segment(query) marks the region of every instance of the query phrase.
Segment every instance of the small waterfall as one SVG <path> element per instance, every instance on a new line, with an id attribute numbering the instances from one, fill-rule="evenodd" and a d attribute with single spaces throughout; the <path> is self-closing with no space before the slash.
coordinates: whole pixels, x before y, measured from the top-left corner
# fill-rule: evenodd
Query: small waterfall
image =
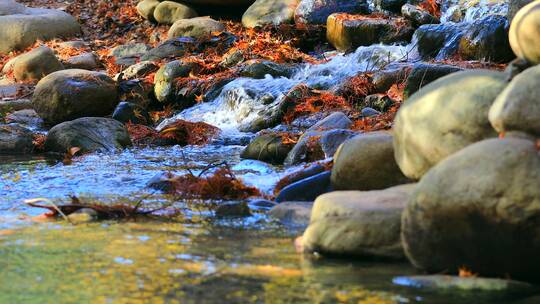
<path id="1" fill-rule="evenodd" d="M 226 134 L 237 133 L 239 126 L 250 122 L 257 118 L 259 112 L 280 100 L 293 87 L 298 84 L 303 83 L 313 88 L 324 90 L 329 89 L 339 84 L 345 79 L 356 75 L 361 72 L 374 71 L 392 62 L 405 61 L 410 59 L 412 53 L 409 47 L 404 46 L 373 45 L 366 47 L 360 47 L 354 53 L 346 55 L 337 55 L 326 63 L 314 65 L 306 64 L 298 68 L 295 74 L 289 78 L 281 77 L 275 78 L 269 75 L 262 79 L 239 78 L 226 85 L 219 96 L 214 101 L 197 105 L 184 111 L 173 117 L 162 122 L 157 128 L 159 130 L 169 123 L 176 120 L 181 119 L 192 121 L 202 121 L 217 126 Z"/>
<path id="2" fill-rule="evenodd" d="M 441 20 L 442 23 L 451 22 L 469 22 L 486 17 L 490 15 L 506 15 L 509 8 L 508 0 L 451 0 L 442 2 L 441 9 L 442 13 Z"/>

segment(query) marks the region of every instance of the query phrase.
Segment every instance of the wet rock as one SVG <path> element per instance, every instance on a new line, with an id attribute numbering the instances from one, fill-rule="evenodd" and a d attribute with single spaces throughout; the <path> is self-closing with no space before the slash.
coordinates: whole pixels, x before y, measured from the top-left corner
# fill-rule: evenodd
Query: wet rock
<path id="1" fill-rule="evenodd" d="M 276 198 L 276 202 L 281 203 L 287 201 L 314 201 L 318 196 L 331 191 L 330 182 L 330 171 L 326 171 L 295 182 L 285 187 L 281 190 Z"/>
<path id="2" fill-rule="evenodd" d="M 287 201 L 279 204 L 272 208 L 268 213 L 269 216 L 280 221 L 284 225 L 295 228 L 304 228 L 308 226 L 310 219 L 311 211 L 313 207 L 313 202 L 309 201 L 302 201 L 298 202 L 294 201 Z"/>
<path id="3" fill-rule="evenodd" d="M 517 75 L 501 93 L 496 99 L 489 112 L 489 119 L 492 125 L 498 132 L 521 131 L 540 136 L 540 88 L 537 83 L 540 83 L 540 66 L 534 66 Z"/>
<path id="4" fill-rule="evenodd" d="M 128 133 L 125 127 L 119 122 L 113 119 L 97 117 L 84 117 L 70 121 L 64 122 L 55 126 L 49 131 L 45 145 L 45 151 L 64 153 L 74 147 L 80 148 L 80 153 L 85 153 L 99 151 L 113 151 L 124 148 L 131 145 L 131 141 Z"/>
<path id="5" fill-rule="evenodd" d="M 384 93 L 388 91 L 394 84 L 402 82 L 407 79 L 411 69 L 411 64 L 395 64 L 389 64 L 386 68 L 382 70 L 374 71 L 371 81 L 374 87 L 375 92 L 380 93 Z"/>
<path id="6" fill-rule="evenodd" d="M 156 64 L 150 61 L 143 61 L 136 64 L 130 66 L 123 71 L 123 78 L 126 79 L 142 78 L 152 73 L 157 71 L 159 68 Z"/>
<path id="7" fill-rule="evenodd" d="M 402 219 L 402 238 L 407 255 L 414 266 L 432 273 L 443 271 L 454 273 L 461 267 L 465 267 L 475 273 L 480 273 L 485 276 L 511 277 L 519 280 L 536 281 L 540 279 L 540 263 L 537 258 L 540 253 L 540 243 L 538 239 L 540 212 L 537 206 L 540 201 L 540 156 L 535 141 L 521 138 L 496 138 L 482 141 L 469 146 L 452 155 L 435 166 L 423 177 L 411 197 Z"/>
<path id="8" fill-rule="evenodd" d="M 375 0 L 374 3 L 375 7 L 379 10 L 385 11 L 393 13 L 400 13 L 401 11 L 402 6 L 406 4 L 408 0 Z"/>
<path id="9" fill-rule="evenodd" d="M 470 60 L 482 60 L 496 62 L 508 62 L 515 57 L 510 47 L 508 39 L 508 32 L 509 24 L 505 16 L 491 15 L 484 18 L 474 21 L 469 28 L 460 39 L 458 53 L 463 59 Z"/>
<path id="10" fill-rule="evenodd" d="M 17 81 L 37 81 L 51 73 L 64 69 L 64 67 L 56 57 L 51 49 L 46 46 L 41 46 L 30 51 L 15 58 L 14 62 L 12 62 L 13 74 Z"/>
<path id="11" fill-rule="evenodd" d="M 31 153 L 33 149 L 33 135 L 31 131 L 17 124 L 5 124 L 0 126 L 0 154 L 24 154 Z"/>
<path id="12" fill-rule="evenodd" d="M 193 63 L 186 63 L 180 60 L 175 60 L 164 65 L 159 69 L 155 76 L 154 81 L 154 92 L 156 97 L 159 102 L 167 103 L 173 101 L 177 88 L 173 80 L 179 77 L 187 77 L 194 67 Z"/>
<path id="13" fill-rule="evenodd" d="M 415 30 L 410 26 L 398 23 L 396 19 L 378 19 L 368 18 L 360 19 L 353 15 L 339 14 L 333 14 L 328 17 L 327 28 L 327 39 L 334 47 L 340 51 L 348 51 L 353 50 L 361 46 L 365 46 L 380 43 L 390 44 L 394 43 L 410 41 Z"/>
<path id="14" fill-rule="evenodd" d="M 263 79 L 266 75 L 270 75 L 273 77 L 290 77 L 293 71 L 291 67 L 287 65 L 275 63 L 271 61 L 261 60 L 250 60 L 244 64 L 240 70 L 240 76 L 258 79 Z"/>
<path id="15" fill-rule="evenodd" d="M 372 94 L 365 97 L 364 104 L 368 107 L 366 108 L 362 109 L 362 115 L 367 116 L 368 113 L 364 113 L 364 109 L 370 109 L 375 111 L 380 114 L 379 112 L 385 112 L 396 102 L 386 95 L 382 94 Z"/>
<path id="16" fill-rule="evenodd" d="M 200 38 L 209 35 L 214 32 L 221 32 L 225 30 L 225 26 L 220 22 L 215 20 L 208 17 L 198 17 L 196 18 L 186 19 L 182 19 L 175 22 L 171 27 L 168 33 L 168 39 L 171 39 L 179 37 L 187 37 Z"/>
<path id="17" fill-rule="evenodd" d="M 246 27 L 251 28 L 268 25 L 277 25 L 287 23 L 292 23 L 294 20 L 294 12 L 300 1 L 301 0 L 257 0 L 249 7 L 242 17 L 242 24 Z"/>
<path id="18" fill-rule="evenodd" d="M 375 132 L 357 135 L 342 144 L 339 148 L 334 157 L 334 165 L 331 178 L 333 188 L 337 190 L 375 190 L 382 189 L 406 183 L 409 181 L 401 172 L 394 158 L 394 150 L 392 142 L 392 135 L 384 132 Z"/>
<path id="19" fill-rule="evenodd" d="M 115 82 L 105 74 L 77 69 L 71 69 L 69 70 L 57 71 L 40 80 L 36 87 L 32 100 L 33 107 L 39 115 L 43 118 L 45 123 L 49 125 L 54 125 L 66 121 L 81 117 L 94 116 L 103 116 L 111 114 L 111 113 L 118 102 Z"/>
<path id="20" fill-rule="evenodd" d="M 96 57 L 96 55 L 90 52 L 89 52 L 68 58 L 64 63 L 67 68 L 76 69 L 94 70 L 95 69 L 99 67 L 99 63 Z"/>
<path id="21" fill-rule="evenodd" d="M 59 10 L 35 8 L 26 8 L 12 0 L 4 0 L 0 7 L 0 26 L 3 30 L 0 33 L 0 54 L 6 54 L 12 51 L 24 49 L 32 45 L 38 40 L 46 41 L 51 39 L 74 36 L 80 33 L 80 27 L 76 20 L 71 15 Z"/>
<path id="22" fill-rule="evenodd" d="M 43 119 L 32 109 L 22 109 L 24 110 L 19 110 L 8 114 L 5 118 L 6 122 L 11 123 L 16 123 L 27 128 L 32 129 L 36 129 L 42 127 Z"/>
<path id="23" fill-rule="evenodd" d="M 281 135 L 277 134 L 264 134 L 255 138 L 245 149 L 241 154 L 241 158 L 248 159 L 253 159 L 262 161 L 267 162 L 273 164 L 282 164 L 287 155 L 292 148 L 293 145 L 284 143 Z"/>
<path id="24" fill-rule="evenodd" d="M 245 202 L 233 202 L 231 203 L 222 203 L 218 205 L 215 211 L 215 215 L 218 217 L 246 217 L 251 216 L 251 211 L 247 203 Z"/>
<path id="25" fill-rule="evenodd" d="M 0 100 L 0 112 L 8 112 L 21 110 L 28 109 L 32 109 L 32 103 L 30 99 L 22 98 L 24 99 L 17 99 L 4 101 Z"/>
<path id="26" fill-rule="evenodd" d="M 358 134 L 357 132 L 349 130 L 339 129 L 333 129 L 335 130 L 319 131 L 310 131 L 303 134 L 290 152 L 284 162 L 285 165 L 289 166 L 305 162 L 310 162 L 332 157 L 337 150 L 340 144 Z"/>
<path id="27" fill-rule="evenodd" d="M 406 99 L 426 85 L 440 78 L 453 73 L 458 72 L 463 70 L 462 68 L 454 66 L 442 64 L 417 63 L 413 67 L 407 78 L 405 85 L 404 94 L 404 98 Z"/>
<path id="28" fill-rule="evenodd" d="M 411 21 L 414 25 L 418 26 L 426 24 L 436 24 L 440 23 L 440 20 L 424 10 L 415 5 L 410 4 L 406 3 L 400 8 L 402 16 Z"/>
<path id="29" fill-rule="evenodd" d="M 464 23 L 446 23 L 442 24 L 428 24 L 420 26 L 416 31 L 414 35 L 413 41 L 416 42 L 417 49 L 419 54 L 422 59 L 426 60 L 434 58 L 439 59 L 445 59 L 449 58 L 456 53 L 459 47 L 459 42 L 463 34 L 468 28 L 468 24 Z"/>
<path id="30" fill-rule="evenodd" d="M 401 215 L 414 188 L 415 184 L 409 184 L 381 190 L 371 191 L 341 191 L 331 192 L 318 197 L 314 204 L 310 219 L 310 223 L 303 236 L 302 242 L 305 252 L 316 252 L 326 255 L 371 257 L 391 259 L 404 259 L 404 254 L 400 239 Z"/>
<path id="31" fill-rule="evenodd" d="M 415 276 L 397 277 L 393 279 L 393 284 L 404 286 L 433 291 L 460 291 L 483 292 L 488 292 L 493 296 L 496 294 L 501 294 L 510 298 L 511 295 L 520 295 L 529 294 L 533 292 L 535 288 L 528 283 L 510 280 L 492 278 L 472 277 L 464 277 L 444 275 L 421 275 L 419 276 Z"/>
<path id="32" fill-rule="evenodd" d="M 323 164 L 318 163 L 314 163 L 307 166 L 286 176 L 280 180 L 276 186 L 275 191 L 278 192 L 286 186 L 296 182 L 313 176 L 323 172 L 327 170 Z"/>
<path id="33" fill-rule="evenodd" d="M 534 1 L 535 0 L 509 0 L 508 2 L 508 6 L 507 19 L 511 22 L 519 10 L 530 3 Z"/>
<path id="34" fill-rule="evenodd" d="M 534 1 L 518 11 L 511 24 L 509 32 L 509 39 L 510 45 L 514 53 L 519 57 L 536 64 L 540 63 L 540 50 L 538 47 L 540 44 L 540 10 L 539 12 L 540 3 Z"/>
<path id="35" fill-rule="evenodd" d="M 316 123 L 307 130 L 307 132 L 312 131 L 322 131 L 334 129 L 348 129 L 353 125 L 352 121 L 348 117 L 348 116 L 341 112 L 334 112 Z"/>
<path id="36" fill-rule="evenodd" d="M 136 7 L 138 13 L 144 18 L 153 22 L 156 22 L 154 15 L 155 8 L 160 4 L 160 1 L 156 0 L 143 0 L 138 3 Z"/>
<path id="37" fill-rule="evenodd" d="M 473 143 L 483 139 L 498 136 L 490 125 L 488 118 L 488 111 L 497 96 L 507 84 L 504 73 L 484 70 L 474 70 L 454 73 L 432 82 L 410 97 L 401 107 L 394 122 L 394 144 L 396 161 L 405 175 L 414 179 L 418 179 L 433 166 L 448 156 Z"/>
<path id="38" fill-rule="evenodd" d="M 366 1 L 346 0 L 301 0 L 295 11 L 294 19 L 297 24 L 326 24 L 328 17 L 334 13 L 368 13 L 368 6 Z"/>
<path id="39" fill-rule="evenodd" d="M 112 118 L 121 122 L 126 123 L 130 122 L 134 124 L 139 124 L 146 125 L 151 123 L 151 118 L 147 111 L 139 105 L 128 102 L 120 102 L 113 113 Z"/>
<path id="40" fill-rule="evenodd" d="M 172 24 L 179 20 L 193 18 L 198 16 L 197 12 L 189 6 L 177 2 L 169 1 L 163 1 L 156 6 L 153 14 L 156 21 L 161 24 Z"/>

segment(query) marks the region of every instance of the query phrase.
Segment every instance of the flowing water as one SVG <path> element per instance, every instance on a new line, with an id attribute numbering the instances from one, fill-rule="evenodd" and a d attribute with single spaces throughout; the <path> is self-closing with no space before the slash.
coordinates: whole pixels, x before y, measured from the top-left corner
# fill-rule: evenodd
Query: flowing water
<path id="1" fill-rule="evenodd" d="M 414 46 L 374 46 L 359 48 L 354 54 L 336 56 L 326 64 L 300 66 L 292 78 L 238 79 L 228 84 L 216 100 L 184 111 L 176 117 L 193 121 L 206 121 L 223 129 L 226 138 L 204 147 L 133 148 L 114 154 L 93 154 L 78 158 L 70 165 L 40 156 L 21 158 L 0 156 L 0 303 L 514 303 L 507 299 L 495 298 L 490 294 L 459 292 L 432 292 L 393 285 L 392 280 L 395 276 L 417 273 L 408 263 L 364 262 L 305 256 L 295 252 L 294 240 L 303 231 L 285 228 L 268 218 L 260 207 L 253 205 L 254 215 L 241 219 L 215 219 L 209 205 L 216 202 L 194 201 L 178 201 L 147 188 L 146 184 L 154 175 L 164 172 L 185 173 L 189 170 L 198 173 L 211 163 L 226 161 L 238 177 L 269 194 L 278 178 L 295 169 L 271 166 L 260 162 L 239 159 L 243 146 L 223 143 L 238 143 L 251 135 L 239 133 L 238 127 L 254 119 L 265 106 L 260 100 L 266 99 L 276 103 L 290 88 L 301 83 L 326 90 L 359 72 L 373 70 L 391 62 L 415 59 Z M 68 200 L 69 195 L 75 195 L 86 201 L 109 203 L 135 203 L 142 200 L 145 206 L 151 207 L 166 203 L 181 211 L 179 216 L 171 219 L 139 219 L 127 221 L 104 221 L 72 225 L 62 221 L 37 222 L 33 219 L 44 211 L 27 207 L 22 200 L 44 196 L 58 203 Z M 476 14 L 466 9 L 465 20 Z M 481 5 L 474 6 L 482 14 L 486 14 Z"/>

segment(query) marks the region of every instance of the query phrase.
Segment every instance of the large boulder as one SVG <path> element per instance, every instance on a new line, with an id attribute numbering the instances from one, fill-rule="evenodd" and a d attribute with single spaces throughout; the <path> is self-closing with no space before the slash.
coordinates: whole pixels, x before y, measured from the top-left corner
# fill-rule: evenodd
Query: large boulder
<path id="1" fill-rule="evenodd" d="M 391 44 L 401 42 L 409 42 L 415 30 L 403 19 L 390 19 L 382 18 L 378 19 L 372 18 L 358 18 L 358 16 L 339 13 L 330 15 L 327 20 L 327 39 L 335 48 L 341 51 L 347 51 L 354 50 L 360 46 L 366 46 L 379 43 Z"/>
<path id="2" fill-rule="evenodd" d="M 518 11 L 511 24 L 509 32 L 509 39 L 510 45 L 514 53 L 519 57 L 527 60 L 535 64 L 540 63 L 540 48 L 538 47 L 540 44 L 540 2 L 534 1 Z"/>
<path id="3" fill-rule="evenodd" d="M 33 135 L 31 131 L 17 124 L 8 124 L 6 125 L 0 125 L 0 154 L 24 154 L 32 152 L 33 148 Z"/>
<path id="4" fill-rule="evenodd" d="M 33 44 L 38 40 L 50 40 L 56 38 L 75 36 L 81 32 L 80 27 L 76 20 L 70 15 L 62 11 L 50 9 L 27 8 L 11 0 L 4 0 L 0 5 L 0 41 L 0 54 L 5 54 L 15 50 L 22 50 Z"/>
<path id="5" fill-rule="evenodd" d="M 429 84 L 410 97 L 401 107 L 396 116 L 394 123 L 394 145 L 396 161 L 404 174 L 412 179 L 418 179 L 434 165 L 451 154 L 473 143 L 486 138 L 498 136 L 490 124 L 488 118 L 488 111 L 497 96 L 507 84 L 504 73 L 484 70 L 473 70 L 454 73 L 441 78 Z"/>
<path id="6" fill-rule="evenodd" d="M 413 67 L 406 79 L 404 91 L 404 98 L 407 98 L 416 92 L 423 87 L 432 82 L 440 78 L 453 73 L 458 72 L 463 70 L 462 68 L 450 65 L 442 64 L 418 63 L 413 66 Z"/>
<path id="7" fill-rule="evenodd" d="M 510 277 L 516 279 L 539 281 L 540 277 L 540 237 L 540 156 L 535 140 L 508 137 L 503 139 L 489 139 L 473 144 L 449 157 L 435 166 L 422 178 L 412 196 L 402 218 L 402 239 L 406 253 L 413 265 L 429 272 L 457 272 L 462 266 L 473 272 L 488 276 Z"/>
<path id="8" fill-rule="evenodd" d="M 192 18 L 198 16 L 197 12 L 189 6 L 179 3 L 171 1 L 163 1 L 155 7 L 153 14 L 156 21 L 161 24 L 172 24 L 179 20 Z"/>
<path id="9" fill-rule="evenodd" d="M 61 70 L 64 68 L 61 62 L 56 57 L 51 49 L 45 46 L 41 46 L 17 57 L 13 63 L 13 75 L 17 81 L 36 81 L 51 73 Z"/>
<path id="10" fill-rule="evenodd" d="M 285 23 L 292 23 L 294 20 L 294 12 L 300 0 L 257 0 L 245 12 L 242 17 L 242 24 L 246 27 L 252 28 L 255 27 L 269 25 L 277 25 Z"/>
<path id="11" fill-rule="evenodd" d="M 401 215 L 407 203 L 410 193 L 414 188 L 414 184 L 409 184 L 383 190 L 371 191 L 341 191 L 331 192 L 320 196 L 316 199 L 312 211 L 309 225 L 303 235 L 302 244 L 305 252 L 314 252 L 329 255 L 338 255 L 359 256 L 398 259 L 404 258 L 404 252 L 400 241 Z"/>
<path id="12" fill-rule="evenodd" d="M 401 172 L 394 158 L 394 152 L 392 135 L 384 132 L 362 133 L 343 143 L 339 148 L 334 157 L 334 165 L 331 178 L 332 186 L 337 190 L 375 190 L 387 188 L 408 182 L 408 180 Z"/>
<path id="13" fill-rule="evenodd" d="M 469 28 L 460 39 L 458 53 L 463 59 L 470 60 L 482 60 L 496 62 L 509 62 L 515 57 L 510 47 L 508 39 L 508 33 L 509 23 L 505 16 L 491 15 L 474 21 Z"/>
<path id="14" fill-rule="evenodd" d="M 80 148 L 79 153 L 85 153 L 99 151 L 113 151 L 124 148 L 131 145 L 131 141 L 128 133 L 123 124 L 113 119 L 97 117 L 86 117 L 62 123 L 55 126 L 49 131 L 45 145 L 45 150 L 54 152 L 65 153 L 70 149 L 75 147 Z"/>
<path id="15" fill-rule="evenodd" d="M 489 112 L 489 119 L 492 125 L 498 132 L 519 131 L 523 131 L 540 137 L 540 88 L 538 84 L 540 81 L 540 66 L 534 66 L 517 75 L 496 99 Z"/>
<path id="16" fill-rule="evenodd" d="M 225 30 L 225 26 L 220 22 L 215 20 L 208 17 L 195 17 L 197 18 L 186 19 L 182 19 L 175 22 L 171 27 L 168 33 L 168 39 L 173 39 L 179 37 L 185 37 L 200 38 L 209 35 L 214 32 L 221 32 Z"/>
<path id="17" fill-rule="evenodd" d="M 295 11 L 295 22 L 298 24 L 326 24 L 328 17 L 334 13 L 368 13 L 368 6 L 367 1 L 361 0 L 301 0 Z"/>
<path id="18" fill-rule="evenodd" d="M 44 120 L 47 125 L 54 125 L 66 121 L 75 119 L 80 117 L 95 116 L 103 116 L 111 114 L 118 102 L 116 85 L 114 81 L 105 74 L 91 71 L 76 69 L 72 69 L 54 72 L 43 78 L 36 86 L 32 101 L 35 110 Z"/>

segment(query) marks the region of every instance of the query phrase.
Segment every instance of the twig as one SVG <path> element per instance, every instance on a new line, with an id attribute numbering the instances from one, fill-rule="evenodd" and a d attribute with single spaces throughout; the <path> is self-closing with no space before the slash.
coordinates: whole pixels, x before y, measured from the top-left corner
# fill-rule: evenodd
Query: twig
<path id="1" fill-rule="evenodd" d="M 28 199 L 23 202 L 31 206 L 34 206 L 35 203 L 40 202 L 44 202 L 52 206 L 66 221 L 73 225 L 73 222 L 61 211 L 59 207 L 50 200 L 45 198 L 37 198 L 33 199 Z"/>

